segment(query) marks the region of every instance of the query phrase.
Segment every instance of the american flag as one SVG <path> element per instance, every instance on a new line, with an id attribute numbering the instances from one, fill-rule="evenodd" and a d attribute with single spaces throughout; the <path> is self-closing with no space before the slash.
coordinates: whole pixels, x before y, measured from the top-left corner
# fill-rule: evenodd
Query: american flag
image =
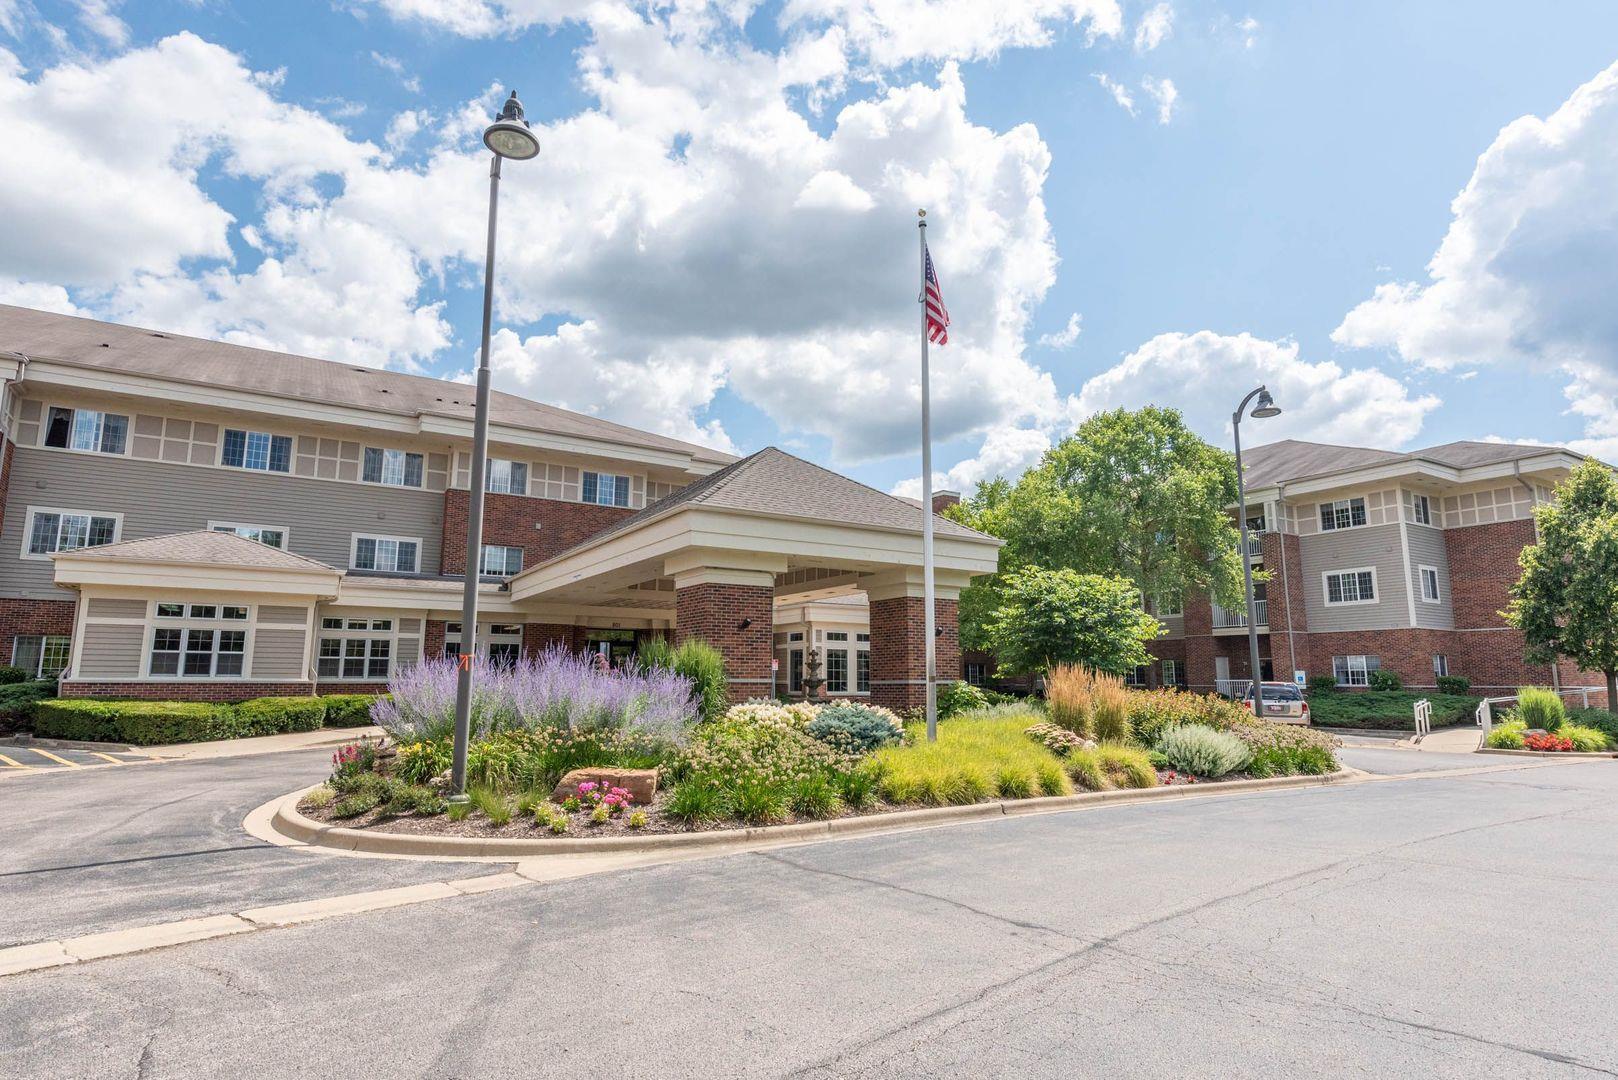
<path id="1" fill-rule="evenodd" d="M 924 277 L 925 328 L 928 339 L 935 344 L 947 344 L 948 339 L 947 328 L 950 322 L 949 314 L 942 299 L 940 288 L 929 250 L 924 247 L 925 260 Z"/>

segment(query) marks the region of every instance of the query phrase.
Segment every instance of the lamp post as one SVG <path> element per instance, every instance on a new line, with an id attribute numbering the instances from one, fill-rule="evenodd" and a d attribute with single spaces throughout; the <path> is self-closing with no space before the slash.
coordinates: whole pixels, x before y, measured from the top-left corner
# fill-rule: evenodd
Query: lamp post
<path id="1" fill-rule="evenodd" d="M 465 569 L 452 761 L 450 802 L 465 802 L 473 671 L 477 647 L 476 636 L 490 392 L 490 344 L 499 187 L 502 159 L 525 160 L 538 156 L 541 146 L 524 118 L 523 108 L 513 90 L 494 123 L 486 129 L 482 140 L 491 153 L 489 202 L 480 360 L 477 371 L 473 446 L 470 479 Z"/>
<path id="2" fill-rule="evenodd" d="M 1246 394 L 1232 416 L 1238 489 L 1239 528 L 1253 693 L 1253 712 L 1256 717 L 1262 715 L 1262 675 L 1259 651 L 1256 612 L 1252 576 L 1252 560 L 1249 550 L 1245 482 L 1241 456 L 1240 425 L 1244 413 L 1256 419 L 1264 419 L 1279 415 L 1281 411 L 1266 388 L 1262 385 Z M 1256 396 L 1257 402 L 1251 412 L 1247 412 L 1248 405 Z"/>

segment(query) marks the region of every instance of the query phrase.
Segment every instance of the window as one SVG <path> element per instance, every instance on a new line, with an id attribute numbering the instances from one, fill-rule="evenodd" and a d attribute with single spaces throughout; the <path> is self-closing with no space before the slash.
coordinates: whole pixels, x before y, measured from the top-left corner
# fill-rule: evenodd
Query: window
<path id="1" fill-rule="evenodd" d="M 292 441 L 291 437 L 239 429 L 225 429 L 223 438 L 221 463 L 226 466 L 252 470 L 286 473 L 290 471 Z"/>
<path id="2" fill-rule="evenodd" d="M 1363 498 L 1358 497 L 1320 504 L 1321 529 L 1329 531 L 1367 525 L 1365 502 Z"/>
<path id="3" fill-rule="evenodd" d="M 828 693 L 839 693 L 848 691 L 848 654 L 846 650 L 829 650 L 826 654 L 826 689 Z"/>
<path id="4" fill-rule="evenodd" d="M 418 538 L 405 538 L 374 536 L 366 536 L 355 534 L 350 566 L 355 569 L 399 573 L 416 573 L 420 542 Z"/>
<path id="5" fill-rule="evenodd" d="M 981 662 L 970 662 L 963 665 L 963 670 L 965 681 L 974 686 L 983 686 L 986 681 L 986 664 Z"/>
<path id="6" fill-rule="evenodd" d="M 1156 600 L 1157 614 L 1161 616 L 1181 616 L 1183 612 L 1183 597 L 1176 593 L 1160 594 Z"/>
<path id="7" fill-rule="evenodd" d="M 240 677 L 244 670 L 246 631 L 192 627 L 159 627 L 154 630 L 149 663 L 149 675 L 189 678 Z"/>
<path id="8" fill-rule="evenodd" d="M 1437 603 L 1441 602 L 1438 571 L 1436 567 L 1426 566 L 1418 567 L 1422 601 L 1430 603 Z"/>
<path id="9" fill-rule="evenodd" d="M 1367 686 L 1369 682 L 1369 673 L 1380 669 L 1380 658 L 1376 656 L 1351 655 L 1349 656 L 1333 656 L 1333 673 L 1339 686 Z"/>
<path id="10" fill-rule="evenodd" d="M 248 607 L 239 605 L 189 604 L 173 602 L 159 602 L 156 606 L 156 616 L 161 619 L 178 618 L 188 618 L 200 620 L 208 620 L 245 621 L 248 617 Z"/>
<path id="11" fill-rule="evenodd" d="M 868 633 L 856 633 L 856 641 L 859 643 L 863 643 L 868 644 L 871 639 L 871 635 Z"/>
<path id="12" fill-rule="evenodd" d="M 1449 668 L 1447 655 L 1439 654 L 1435 654 L 1432 658 L 1432 663 L 1434 675 L 1438 677 L 1445 677 L 1449 675 Z"/>
<path id="13" fill-rule="evenodd" d="M 498 666 L 514 666 L 520 658 L 522 650 L 523 625 L 506 623 L 480 623 L 478 625 L 476 644 L 479 661 Z M 461 623 L 446 623 L 445 634 L 445 656 L 457 658 L 461 652 Z M 592 632 L 617 640 L 616 635 L 627 635 L 628 642 L 633 643 L 634 631 L 601 630 Z M 585 651 L 592 652 L 603 642 L 598 640 Z"/>
<path id="14" fill-rule="evenodd" d="M 486 480 L 486 491 L 493 493 L 500 493 L 526 495 L 528 490 L 527 481 L 527 464 L 520 462 L 490 458 L 487 463 Z"/>
<path id="15" fill-rule="evenodd" d="M 861 650 L 856 653 L 856 691 L 863 693 L 868 693 L 870 689 L 870 656 L 868 651 Z"/>
<path id="16" fill-rule="evenodd" d="M 1161 661 L 1162 671 L 1162 685 L 1166 687 L 1172 687 L 1181 685 L 1181 670 L 1178 661 L 1172 658 L 1166 658 Z"/>
<path id="17" fill-rule="evenodd" d="M 789 665 L 789 687 L 793 692 L 801 691 L 803 687 L 804 667 L 804 653 L 802 649 L 797 649 L 790 652 Z"/>
<path id="18" fill-rule="evenodd" d="M 1138 665 L 1125 674 L 1125 685 L 1138 688 L 1146 686 L 1149 680 L 1149 670 L 1147 665 Z"/>
<path id="19" fill-rule="evenodd" d="M 1360 568 L 1323 574 L 1325 598 L 1328 605 L 1376 603 L 1375 568 Z"/>
<path id="20" fill-rule="evenodd" d="M 280 526 L 267 526 L 211 521 L 208 526 L 211 531 L 229 533 L 262 543 L 273 548 L 286 550 L 288 541 L 289 530 Z"/>
<path id="21" fill-rule="evenodd" d="M 825 633 L 825 640 L 835 642 L 847 642 L 849 638 L 848 632 L 844 631 L 830 631 Z"/>
<path id="22" fill-rule="evenodd" d="M 1413 520 L 1418 524 L 1431 526 L 1431 512 L 1429 496 L 1418 494 L 1413 496 Z"/>
<path id="23" fill-rule="evenodd" d="M 513 576 L 522 570 L 523 548 L 515 546 L 491 545 L 485 544 L 482 549 L 480 564 L 480 574 L 492 576 Z"/>
<path id="24" fill-rule="evenodd" d="M 629 503 L 629 477 L 624 475 L 604 474 L 586 471 L 582 475 L 582 502 L 627 507 Z"/>
<path id="25" fill-rule="evenodd" d="M 793 642 L 800 642 L 804 640 L 804 636 L 803 632 L 792 632 L 788 634 L 788 641 Z"/>
<path id="26" fill-rule="evenodd" d="M 363 481 L 397 486 L 421 487 L 423 482 L 423 454 L 396 450 L 365 447 L 362 476 Z"/>
<path id="27" fill-rule="evenodd" d="M 100 515 L 83 511 L 29 508 L 25 534 L 25 555 L 36 557 L 45 557 L 52 553 L 108 544 L 117 541 L 121 520 L 121 515 Z"/>
<path id="28" fill-rule="evenodd" d="M 323 679 L 386 679 L 389 674 L 392 640 L 387 638 L 343 637 L 321 637 L 319 644 L 316 675 Z"/>
<path id="29" fill-rule="evenodd" d="M 48 411 L 44 446 L 121 455 L 125 452 L 128 424 L 128 416 L 85 409 L 71 409 L 52 406 Z"/>
<path id="30" fill-rule="evenodd" d="M 26 670 L 32 677 L 44 679 L 53 678 L 68 666 L 70 655 L 70 637 L 63 635 L 16 635 L 13 640 L 12 665 Z"/>

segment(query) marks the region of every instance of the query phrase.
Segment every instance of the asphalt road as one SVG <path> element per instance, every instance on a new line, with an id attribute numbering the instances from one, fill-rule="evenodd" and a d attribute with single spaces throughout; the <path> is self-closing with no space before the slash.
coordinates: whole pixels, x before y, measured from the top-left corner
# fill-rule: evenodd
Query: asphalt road
<path id="1" fill-rule="evenodd" d="M 455 899 L 17 976 L 0 984 L 0 1074 L 9 1077 L 464 1077 L 628 1074 L 640 1077 L 835 1076 L 889 1077 L 1300 1076 L 1555 1077 L 1618 1074 L 1614 827 L 1618 818 L 1618 762 L 1532 766 L 1467 756 L 1414 780 L 1138 805 L 959 826 L 683 863 Z M 193 806 L 226 823 L 250 798 L 226 812 L 193 795 Z M 1505 772 L 1456 773 L 1497 762 Z M 1402 752 L 1354 749 L 1351 759 Z"/>

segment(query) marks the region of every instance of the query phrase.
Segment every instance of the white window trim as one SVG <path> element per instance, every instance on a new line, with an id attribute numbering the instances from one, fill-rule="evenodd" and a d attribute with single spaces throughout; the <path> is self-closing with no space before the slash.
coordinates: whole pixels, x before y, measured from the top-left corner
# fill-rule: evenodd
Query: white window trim
<path id="1" fill-rule="evenodd" d="M 290 552 L 290 528 L 279 525 L 216 520 L 210 520 L 207 524 L 208 531 L 212 531 L 228 529 L 232 530 L 241 529 L 270 530 L 279 531 L 283 538 L 283 546 L 277 550 Z"/>
<path id="2" fill-rule="evenodd" d="M 479 558 L 479 577 L 496 577 L 500 578 L 511 577 L 521 573 L 524 568 L 526 551 L 520 545 L 483 543 Z M 515 550 L 518 554 L 518 569 L 510 572 L 497 572 L 485 569 L 485 558 L 490 548 L 499 548 L 506 551 Z"/>
<path id="3" fill-rule="evenodd" d="M 370 486 L 399 490 L 430 490 L 427 486 L 428 461 L 429 455 L 427 451 L 393 446 L 382 446 L 362 443 L 359 462 L 359 477 L 356 482 Z M 379 450 L 385 455 L 390 452 L 406 455 L 415 454 L 422 458 L 421 484 L 415 485 L 404 483 L 394 484 L 379 480 L 373 481 L 364 479 L 365 461 L 366 450 Z"/>
<path id="4" fill-rule="evenodd" d="M 20 555 L 24 560 L 49 562 L 57 552 L 38 554 L 31 553 L 29 547 L 35 516 L 39 513 L 50 513 L 62 515 L 78 515 L 115 519 L 112 543 L 121 542 L 124 517 L 122 512 L 111 512 L 29 505 L 26 510 L 21 541 Z M 70 551 L 86 550 L 83 548 L 69 549 Z"/>
<path id="5" fill-rule="evenodd" d="M 491 455 L 487 460 L 488 466 L 492 466 L 494 462 L 501 461 L 511 465 L 522 465 L 524 470 L 524 484 L 522 490 L 510 490 L 500 491 L 488 487 L 489 480 L 493 469 L 486 467 L 485 477 L 486 493 L 518 495 L 526 497 L 529 493 L 529 486 L 532 482 L 533 466 L 529 461 L 513 458 L 498 458 Z"/>
<path id="6" fill-rule="evenodd" d="M 599 469 L 581 469 L 579 475 L 579 501 L 585 505 L 596 505 L 629 509 L 635 508 L 634 499 L 634 480 L 637 474 L 611 472 Z M 626 490 L 626 502 L 621 506 L 614 501 L 604 502 L 600 501 L 600 480 L 603 476 L 613 479 L 615 493 L 619 479 L 623 480 Z M 597 477 L 597 499 L 587 501 L 584 496 L 584 478 L 587 473 Z"/>
<path id="7" fill-rule="evenodd" d="M 424 549 L 421 537 L 400 536 L 357 532 L 351 534 L 350 556 L 348 568 L 367 573 L 421 573 L 421 563 Z M 369 539 L 381 541 L 411 542 L 416 544 L 416 568 L 411 571 L 385 570 L 360 568 L 356 566 L 357 546 L 359 539 Z"/>
<path id="8" fill-rule="evenodd" d="M 147 607 L 141 668 L 141 679 L 165 683 L 235 683 L 251 681 L 256 619 L 256 605 L 246 600 L 224 600 L 210 599 L 202 601 L 153 600 Z M 183 672 L 185 632 L 192 629 L 205 630 L 232 630 L 244 632 L 242 673 L 238 675 L 187 676 L 179 672 L 172 674 L 153 673 L 151 668 L 157 630 L 179 630 L 181 634 L 180 667 Z M 245 607 L 248 613 L 247 620 L 205 619 L 182 617 L 157 618 L 156 611 L 159 602 L 185 603 L 188 608 L 194 603 L 209 604 L 217 609 L 225 607 Z M 218 654 L 216 638 L 212 664 L 216 666 Z M 87 622 L 115 621 L 88 618 Z"/>
<path id="9" fill-rule="evenodd" d="M 1376 654 L 1346 654 L 1341 657 L 1345 660 L 1344 669 L 1345 673 L 1352 674 L 1354 668 L 1351 662 L 1356 657 L 1362 661 L 1361 669 L 1365 675 L 1365 682 L 1357 683 L 1350 680 L 1338 680 L 1337 685 L 1342 686 L 1370 686 L 1370 675 L 1375 671 L 1380 670 L 1380 656 Z M 1373 668 L 1368 661 L 1373 658 L 1378 659 L 1378 665 Z M 1335 661 L 1337 657 L 1333 656 L 1333 666 L 1334 680 L 1337 676 Z"/>
<path id="10" fill-rule="evenodd" d="M 265 427 L 242 425 L 218 422 L 218 442 L 213 466 L 235 474 L 257 475 L 272 477 L 293 477 L 297 475 L 298 435 Z M 261 470 L 245 466 L 228 465 L 223 461 L 226 439 L 226 432 L 230 430 L 239 430 L 249 434 L 262 434 L 271 438 L 284 437 L 291 439 L 287 471 L 282 472 L 267 468 Z"/>
<path id="11" fill-rule="evenodd" d="M 1381 603 L 1382 596 L 1376 568 L 1372 566 L 1335 569 L 1323 571 L 1321 576 L 1323 601 L 1327 607 L 1339 607 L 1373 605 Z M 1372 590 L 1374 596 L 1370 599 L 1331 601 L 1328 583 L 1329 577 L 1368 572 L 1372 575 Z"/>
<path id="12" fill-rule="evenodd" d="M 12 655 L 11 666 L 16 666 L 17 642 L 24 637 L 37 637 L 41 639 L 41 651 L 39 661 L 33 669 L 32 679 L 48 678 L 42 674 L 45 655 L 45 642 L 51 639 L 60 639 L 68 642 L 68 660 L 56 673 L 54 677 L 64 679 L 68 677 L 73 668 L 75 636 L 71 634 L 19 633 L 12 636 Z"/>
<path id="13" fill-rule="evenodd" d="M 41 407 L 38 448 L 52 452 L 67 453 L 86 456 L 127 458 L 131 456 L 135 432 L 135 414 L 118 412 L 105 408 L 65 404 L 60 402 L 44 401 Z M 50 410 L 53 408 L 66 409 L 74 412 L 89 411 L 124 416 L 126 420 L 125 446 L 122 452 L 114 454 L 99 450 L 85 450 L 72 447 L 49 447 L 45 441 L 48 436 Z"/>
<path id="14" fill-rule="evenodd" d="M 1351 496 L 1332 500 L 1323 500 L 1316 505 L 1315 512 L 1316 525 L 1320 532 L 1341 532 L 1356 528 L 1365 528 L 1371 525 L 1369 504 L 1365 496 Z M 1351 524 L 1326 528 L 1321 519 L 1321 508 L 1327 506 L 1335 508 L 1340 504 L 1351 504 L 1356 499 L 1360 501 L 1364 510 L 1366 521 L 1362 524 Z"/>
<path id="15" fill-rule="evenodd" d="M 1442 603 L 1442 591 L 1439 584 L 1438 567 L 1429 565 L 1418 565 L 1418 576 L 1419 598 L 1422 602 L 1435 605 Z M 1426 574 L 1429 570 L 1432 574 L 1433 585 L 1435 596 L 1429 597 L 1426 593 Z"/>
<path id="16" fill-rule="evenodd" d="M 1412 493 L 1410 520 L 1412 524 L 1433 528 L 1439 527 L 1435 522 L 1436 515 L 1434 509 L 1432 497 L 1421 493 Z M 1419 507 L 1422 501 L 1426 499 L 1427 511 L 1427 521 L 1422 521 L 1419 516 Z"/>

